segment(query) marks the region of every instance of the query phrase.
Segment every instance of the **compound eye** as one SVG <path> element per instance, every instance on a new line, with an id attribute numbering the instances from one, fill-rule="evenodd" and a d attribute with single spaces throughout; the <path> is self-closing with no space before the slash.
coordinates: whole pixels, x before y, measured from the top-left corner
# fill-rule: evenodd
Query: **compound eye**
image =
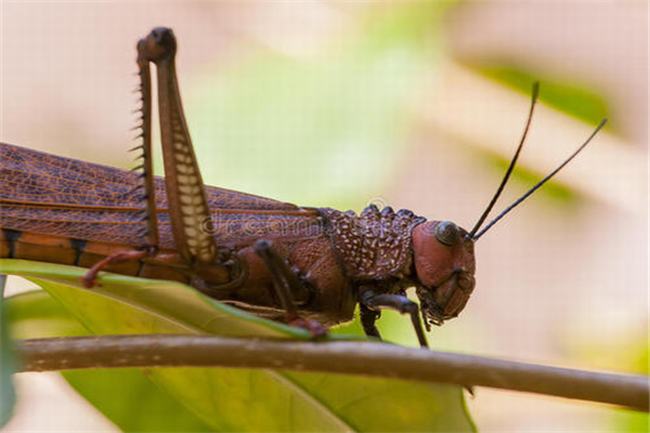
<path id="1" fill-rule="evenodd" d="M 451 246 L 455 243 L 458 238 L 459 234 L 458 228 L 453 222 L 447 221 L 443 221 L 436 226 L 435 231 L 435 236 L 438 241 L 447 246 Z"/>

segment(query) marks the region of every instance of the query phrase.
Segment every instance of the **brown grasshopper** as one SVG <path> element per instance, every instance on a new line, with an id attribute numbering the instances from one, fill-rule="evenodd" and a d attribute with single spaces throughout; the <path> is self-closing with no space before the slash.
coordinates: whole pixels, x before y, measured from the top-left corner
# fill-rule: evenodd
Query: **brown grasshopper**
<path id="1" fill-rule="evenodd" d="M 320 336 L 328 326 L 351 320 L 357 303 L 366 335 L 380 338 L 375 323 L 384 307 L 409 314 L 421 346 L 427 344 L 419 313 L 428 329 L 460 314 L 475 287 L 474 243 L 501 218 L 551 178 L 590 142 L 605 120 L 569 158 L 485 226 L 481 227 L 510 177 L 527 134 L 538 94 L 538 85 L 534 86 L 531 106 L 524 132 L 500 186 L 476 224 L 469 232 L 449 221 L 428 221 L 408 210 L 379 209 L 371 204 L 359 214 L 326 208 L 308 208 L 243 193 L 204 186 L 185 120 L 174 63 L 177 46 L 172 30 L 158 27 L 136 45 L 142 100 L 140 125 L 142 143 L 135 148 L 143 162 L 133 173 L 0 143 L 0 205 L 0 256 L 76 265 L 89 268 L 83 282 L 92 288 L 100 269 L 151 278 L 185 281 L 205 294 L 265 317 L 303 327 Z M 153 176 L 151 152 L 151 63 L 156 64 L 161 135 L 165 175 L 164 179 Z M 414 286 L 421 305 L 407 299 L 405 290 Z"/>

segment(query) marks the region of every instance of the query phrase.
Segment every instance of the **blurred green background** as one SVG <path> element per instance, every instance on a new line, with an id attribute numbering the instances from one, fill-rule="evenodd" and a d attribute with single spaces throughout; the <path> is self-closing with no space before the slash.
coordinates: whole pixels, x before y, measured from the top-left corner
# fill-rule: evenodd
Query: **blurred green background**
<path id="1" fill-rule="evenodd" d="M 467 228 L 473 224 L 494 191 L 519 138 L 528 108 L 529 90 L 534 79 L 542 82 L 541 101 L 520 165 L 497 209 L 504 207 L 552 169 L 588 136 L 601 117 L 610 117 L 610 124 L 593 145 L 547 187 L 487 234 L 477 246 L 477 288 L 463 315 L 429 335 L 434 348 L 591 369 L 647 373 L 648 310 L 647 244 L 647 5 L 642 2 L 597 3 L 461 2 L 248 2 L 25 3 L 3 2 L 1 141 L 124 168 L 134 165 L 125 150 L 132 146 L 129 129 L 135 122 L 128 113 L 137 105 L 129 92 L 135 85 L 135 42 L 155 25 L 173 26 L 179 42 L 178 67 L 186 114 L 206 182 L 304 205 L 360 210 L 370 202 L 408 208 L 431 219 L 450 219 Z M 480 389 L 468 404 L 481 431 L 645 431 L 647 417 L 600 406 Z M 3 431 L 82 429 L 111 432 L 114 427 L 76 398 L 57 375 L 22 375 L 18 379 L 18 415 Z M 386 312 L 379 324 L 387 340 L 415 344 L 408 320 Z M 11 294 L 24 289 L 24 283 L 12 278 Z"/>

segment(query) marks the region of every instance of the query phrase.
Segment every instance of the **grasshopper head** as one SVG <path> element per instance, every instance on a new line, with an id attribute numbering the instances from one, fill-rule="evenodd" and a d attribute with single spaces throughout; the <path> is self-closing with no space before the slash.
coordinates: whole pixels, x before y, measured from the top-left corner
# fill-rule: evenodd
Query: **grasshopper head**
<path id="1" fill-rule="evenodd" d="M 173 32 L 170 28 L 162 27 L 156 27 L 145 37 L 139 40 L 137 47 L 138 51 L 138 61 L 146 61 L 157 62 L 166 58 L 173 57 L 176 51 L 176 40 Z"/>
<path id="2" fill-rule="evenodd" d="M 606 122 L 606 118 L 602 120 L 598 126 L 585 142 L 559 166 L 506 208 L 496 217 L 483 226 L 483 224 L 502 192 L 513 170 L 529 130 L 533 112 L 539 93 L 539 84 L 534 82 L 530 110 L 522 137 L 500 185 L 484 211 L 469 233 L 448 221 L 429 221 L 415 227 L 412 234 L 415 268 L 418 281 L 417 292 L 427 327 L 429 323 L 440 325 L 446 320 L 457 316 L 464 308 L 475 286 L 475 268 L 474 243 L 502 218 L 531 195 L 558 172 L 585 148 Z"/>
<path id="3" fill-rule="evenodd" d="M 413 243 L 415 270 L 420 284 L 417 287 L 417 293 L 426 322 L 440 326 L 445 320 L 456 317 L 463 309 L 469 298 L 475 286 L 474 275 L 475 271 L 474 240 L 467 236 L 467 232 L 450 221 L 429 221 L 415 227 L 412 237 Z"/>

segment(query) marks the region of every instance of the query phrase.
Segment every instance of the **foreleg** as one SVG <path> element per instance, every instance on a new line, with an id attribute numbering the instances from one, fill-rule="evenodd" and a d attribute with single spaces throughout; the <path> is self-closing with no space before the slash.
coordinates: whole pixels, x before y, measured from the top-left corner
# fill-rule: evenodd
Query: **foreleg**
<path id="1" fill-rule="evenodd" d="M 409 314 L 419 342 L 422 347 L 428 347 L 426 337 L 420 320 L 419 309 L 418 305 L 403 295 L 382 293 L 378 294 L 370 289 L 365 289 L 360 292 L 360 303 L 369 310 L 377 312 L 384 308 L 387 308 L 395 310 L 402 314 Z M 369 321 L 368 329 L 364 323 L 364 329 L 369 336 L 368 331 L 373 332 L 377 332 L 373 322 L 371 327 Z"/>

